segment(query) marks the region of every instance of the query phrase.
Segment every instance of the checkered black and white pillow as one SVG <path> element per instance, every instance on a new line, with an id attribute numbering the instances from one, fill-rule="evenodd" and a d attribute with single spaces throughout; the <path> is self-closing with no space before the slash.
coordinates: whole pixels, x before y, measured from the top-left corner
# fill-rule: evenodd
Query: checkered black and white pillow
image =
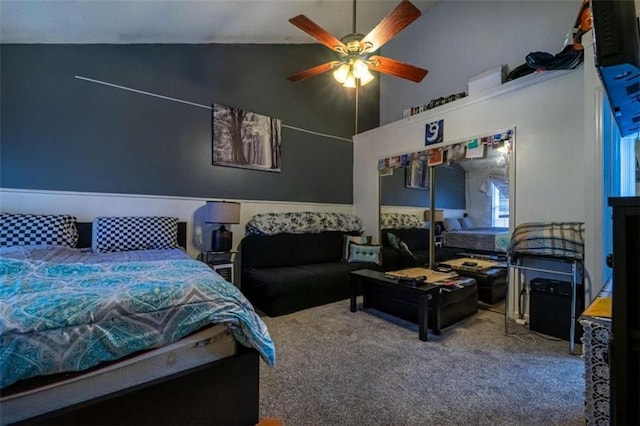
<path id="1" fill-rule="evenodd" d="M 93 241 L 92 248 L 94 252 L 110 252 L 136 250 L 161 249 L 178 248 L 177 237 L 178 219 L 171 217 L 150 217 L 97 217 L 93 223 Z"/>
<path id="2" fill-rule="evenodd" d="M 0 213 L 0 246 L 52 245 L 59 245 L 71 247 L 76 247 L 78 239 L 78 234 L 76 226 L 77 218 L 70 215 L 52 215 L 22 214 Z"/>

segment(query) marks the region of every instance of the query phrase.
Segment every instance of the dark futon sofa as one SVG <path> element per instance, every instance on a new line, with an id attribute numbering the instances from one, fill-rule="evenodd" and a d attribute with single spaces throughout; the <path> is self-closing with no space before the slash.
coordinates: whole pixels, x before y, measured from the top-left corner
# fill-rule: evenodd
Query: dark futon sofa
<path id="1" fill-rule="evenodd" d="M 316 233 L 283 233 L 272 235 L 249 235 L 244 237 L 240 244 L 241 266 L 241 289 L 244 295 L 259 309 L 269 316 L 278 316 L 348 298 L 350 294 L 350 271 L 363 268 L 381 270 L 382 266 L 375 263 L 351 263 L 342 261 L 345 235 L 357 235 L 357 232 L 327 231 Z"/>
<path id="2" fill-rule="evenodd" d="M 381 236 L 382 254 L 385 271 L 397 270 L 414 267 L 423 267 L 429 263 L 429 248 L 430 230 L 426 228 L 413 228 L 397 229 L 387 228 L 381 230 Z M 456 257 L 456 254 L 461 250 L 453 248 L 436 247 L 435 256 L 435 261 L 438 262 Z M 389 233 L 391 233 L 401 240 L 405 242 L 411 254 L 401 249 L 393 247 L 389 238 Z"/>

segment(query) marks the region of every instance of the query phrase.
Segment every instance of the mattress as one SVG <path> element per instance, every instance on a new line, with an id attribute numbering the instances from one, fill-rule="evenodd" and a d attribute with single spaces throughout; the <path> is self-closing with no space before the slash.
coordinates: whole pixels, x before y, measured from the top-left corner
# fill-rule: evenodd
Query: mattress
<path id="1" fill-rule="evenodd" d="M 111 253 L 100 255 L 62 247 L 36 247 L 0 249 L 0 387 L 4 388 L 16 382 L 36 376 L 83 370 L 139 352 L 171 344 L 201 328 L 213 324 L 224 324 L 240 344 L 257 349 L 268 364 L 275 364 L 275 348 L 264 323 L 240 291 L 203 263 L 190 258 L 180 250 Z"/>
<path id="2" fill-rule="evenodd" d="M 446 247 L 452 247 L 495 252 L 506 252 L 509 244 L 509 233 L 508 228 L 490 227 L 486 228 L 471 228 L 466 230 L 456 231 L 447 231 L 442 233 L 442 245 Z"/>
<path id="3" fill-rule="evenodd" d="M 41 378 L 37 378 L 21 383 L 14 391 L 4 392 L 0 398 L 1 411 L 0 425 L 13 423 L 65 407 L 86 401 L 118 391 L 142 384 L 231 356 L 236 353 L 236 341 L 225 325 L 219 324 L 206 328 L 169 345 L 142 353 L 100 368 L 96 368 L 85 373 L 67 374 L 68 378 L 63 377 L 41 386 Z"/>

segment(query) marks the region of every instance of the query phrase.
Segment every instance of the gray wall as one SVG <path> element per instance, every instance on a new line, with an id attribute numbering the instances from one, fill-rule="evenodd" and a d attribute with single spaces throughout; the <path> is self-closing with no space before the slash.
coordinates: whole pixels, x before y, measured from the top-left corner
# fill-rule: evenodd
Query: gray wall
<path id="1" fill-rule="evenodd" d="M 205 109 L 76 79 L 78 75 L 209 106 L 215 102 L 282 119 L 283 124 L 350 139 L 354 131 L 355 101 L 353 95 L 337 84 L 329 73 L 294 84 L 284 77 L 331 59 L 331 51 L 319 45 L 210 45 L 1 45 L 1 73 L 0 186 L 7 188 L 57 190 L 307 202 L 352 203 L 352 143 L 296 131 L 285 127 L 282 132 L 282 173 L 215 166 L 211 164 L 211 112 Z M 361 88 L 359 131 L 377 127 L 379 114 L 377 82 Z"/>
<path id="2" fill-rule="evenodd" d="M 436 208 L 441 209 L 465 209 L 465 172 L 461 166 L 457 164 L 435 166 L 435 186 Z M 395 168 L 392 176 L 380 177 L 381 205 L 407 206 L 414 207 L 430 207 L 430 191 L 406 188 L 405 185 L 405 168 Z"/>

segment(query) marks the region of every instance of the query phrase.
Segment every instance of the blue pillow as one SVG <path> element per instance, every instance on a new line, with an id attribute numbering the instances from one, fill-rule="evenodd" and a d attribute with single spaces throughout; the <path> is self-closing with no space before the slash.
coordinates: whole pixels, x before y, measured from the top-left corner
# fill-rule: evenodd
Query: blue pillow
<path id="1" fill-rule="evenodd" d="M 360 244 L 365 244 L 370 243 L 371 238 L 369 236 L 351 235 L 344 235 L 343 240 L 343 252 L 342 261 L 347 263 L 349 255 L 349 247 L 352 242 Z"/>
<path id="2" fill-rule="evenodd" d="M 346 262 L 355 262 L 374 263 L 380 265 L 382 264 L 381 249 L 380 245 L 367 245 L 359 244 L 352 242 L 349 245 L 349 256 Z"/>

